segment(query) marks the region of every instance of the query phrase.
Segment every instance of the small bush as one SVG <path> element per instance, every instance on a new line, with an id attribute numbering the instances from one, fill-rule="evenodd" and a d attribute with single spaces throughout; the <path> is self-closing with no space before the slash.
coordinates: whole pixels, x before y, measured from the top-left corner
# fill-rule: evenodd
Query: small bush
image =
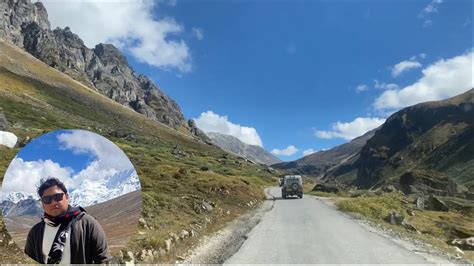
<path id="1" fill-rule="evenodd" d="M 399 194 L 387 194 L 383 196 L 367 197 L 362 197 L 342 200 L 337 203 L 339 209 L 346 212 L 350 212 L 359 213 L 366 217 L 374 219 L 382 219 L 392 212 L 397 211 L 403 213 L 403 208 L 400 201 L 401 197 Z"/>

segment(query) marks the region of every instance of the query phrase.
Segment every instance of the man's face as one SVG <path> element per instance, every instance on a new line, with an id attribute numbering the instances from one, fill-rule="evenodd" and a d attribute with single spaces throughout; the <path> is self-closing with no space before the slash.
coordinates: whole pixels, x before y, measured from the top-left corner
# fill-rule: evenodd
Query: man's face
<path id="1" fill-rule="evenodd" d="M 49 215 L 53 217 L 57 217 L 63 214 L 67 211 L 69 203 L 69 199 L 68 194 L 64 193 L 60 188 L 59 187 L 55 185 L 46 189 L 43 193 L 42 197 L 56 195 L 54 194 L 63 193 L 64 194 L 62 200 L 57 201 L 53 199 L 50 204 L 46 204 L 42 202 L 43 208 L 45 212 Z"/>

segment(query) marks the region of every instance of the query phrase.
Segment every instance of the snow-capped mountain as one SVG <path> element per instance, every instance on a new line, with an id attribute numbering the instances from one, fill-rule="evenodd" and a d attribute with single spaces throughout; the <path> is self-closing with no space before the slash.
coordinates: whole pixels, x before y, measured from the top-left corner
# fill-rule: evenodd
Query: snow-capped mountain
<path id="1" fill-rule="evenodd" d="M 0 209 L 3 216 L 20 216 L 24 215 L 41 216 L 43 212 L 40 202 L 38 201 L 39 197 L 35 193 L 19 192 L 12 192 L 7 194 L 1 194 Z"/>
<path id="2" fill-rule="evenodd" d="M 131 169 L 119 172 L 107 178 L 98 181 L 84 180 L 79 187 L 79 188 L 70 193 L 70 204 L 74 206 L 80 206 L 84 207 L 107 201 L 114 198 L 140 189 L 139 179 L 135 169 L 131 168 Z"/>
<path id="3" fill-rule="evenodd" d="M 0 207 L 2 210 L 2 215 L 6 217 L 11 216 L 36 216 L 41 217 L 43 214 L 43 210 L 40 202 L 37 200 L 31 198 L 27 198 L 16 203 L 9 201 L 4 201 L 0 203 Z"/>
<path id="4" fill-rule="evenodd" d="M 12 192 L 5 195 L 2 194 L 1 201 L 1 202 L 8 201 L 12 202 L 13 203 L 17 203 L 23 200 L 30 199 L 36 200 L 40 198 L 35 193 L 19 192 Z"/>

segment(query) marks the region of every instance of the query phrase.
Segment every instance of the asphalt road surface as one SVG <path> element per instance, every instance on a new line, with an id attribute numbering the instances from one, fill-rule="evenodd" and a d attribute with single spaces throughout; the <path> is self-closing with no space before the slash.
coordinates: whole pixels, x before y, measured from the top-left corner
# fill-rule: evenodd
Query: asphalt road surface
<path id="1" fill-rule="evenodd" d="M 280 188 L 276 187 L 269 190 L 269 194 L 275 197 L 274 207 L 264 215 L 260 223 L 248 234 L 248 238 L 237 252 L 225 262 L 230 264 L 271 263 L 285 263 L 289 264 L 300 263 L 342 263 L 346 264 L 359 263 L 369 264 L 376 263 L 411 263 L 422 264 L 431 263 L 422 257 L 402 247 L 390 239 L 368 230 L 357 222 L 317 199 L 306 195 L 301 199 L 297 198 L 282 200 Z"/>

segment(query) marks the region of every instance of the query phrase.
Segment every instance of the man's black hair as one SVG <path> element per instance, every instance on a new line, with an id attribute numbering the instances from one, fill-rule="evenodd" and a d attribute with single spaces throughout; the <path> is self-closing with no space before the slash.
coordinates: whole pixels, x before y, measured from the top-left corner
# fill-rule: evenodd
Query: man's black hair
<path id="1" fill-rule="evenodd" d="M 46 178 L 42 178 L 40 182 L 40 185 L 37 190 L 39 197 L 42 197 L 43 192 L 47 189 L 54 186 L 58 186 L 65 194 L 67 194 L 67 190 L 63 182 L 62 182 L 57 178 L 53 177 L 50 177 Z"/>

